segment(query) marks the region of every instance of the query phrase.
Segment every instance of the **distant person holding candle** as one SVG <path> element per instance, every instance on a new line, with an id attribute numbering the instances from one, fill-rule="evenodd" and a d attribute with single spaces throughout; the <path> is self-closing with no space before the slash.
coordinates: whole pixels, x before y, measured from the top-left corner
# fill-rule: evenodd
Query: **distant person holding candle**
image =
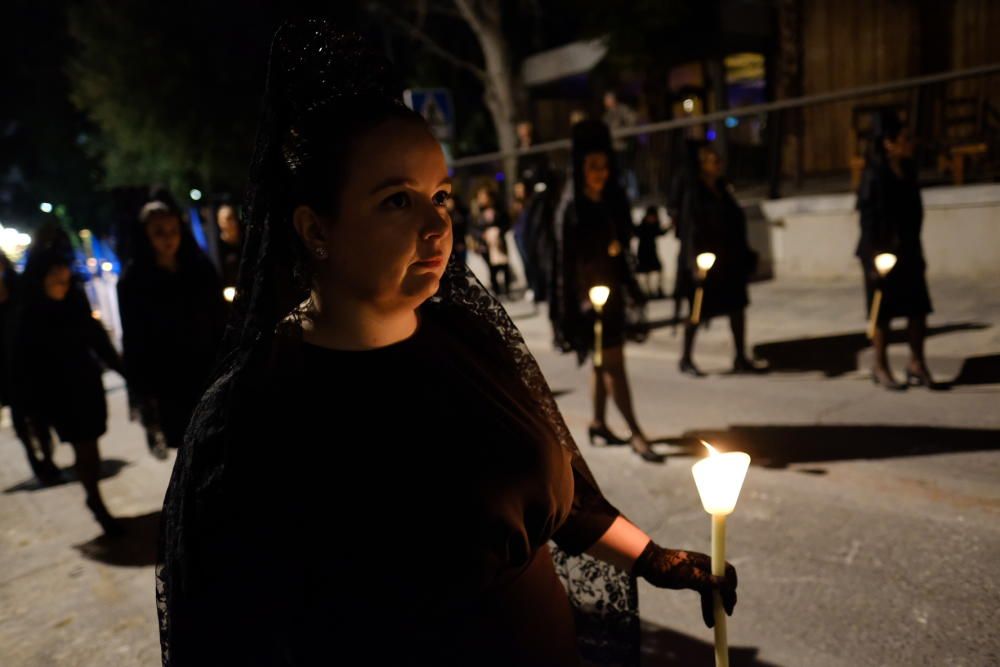
<path id="1" fill-rule="evenodd" d="M 626 308 L 640 306 L 645 300 L 635 277 L 629 249 L 634 231 L 628 199 L 615 174 L 614 152 L 608 128 L 601 121 L 582 121 L 573 127 L 572 176 L 557 214 L 558 269 L 553 297 L 556 305 L 555 326 L 558 340 L 566 351 L 575 351 L 581 364 L 591 354 L 595 343 L 595 321 L 597 314 L 587 295 L 592 287 L 603 285 L 610 289 L 610 295 L 601 313 L 602 339 L 602 364 L 594 365 L 592 377 L 593 418 L 588 431 L 591 443 L 600 438 L 606 445 L 626 442 L 611 432 L 605 420 L 607 399 L 609 392 L 631 431 L 628 441 L 634 451 L 648 461 L 661 462 L 665 459 L 653 451 L 636 418 L 626 372 L 624 355 Z"/>
<path id="2" fill-rule="evenodd" d="M 134 226 L 133 255 L 118 285 L 120 314 L 123 328 L 123 350 L 130 400 L 147 432 L 147 443 L 155 458 L 166 459 L 167 449 L 179 447 L 192 413 L 204 389 L 222 337 L 226 312 L 222 288 L 214 268 L 199 248 L 190 230 L 175 210 L 160 202 L 150 202 L 143 207 Z"/>
<path id="3" fill-rule="evenodd" d="M 757 254 L 749 247 L 745 214 L 733 194 L 732 189 L 723 176 L 723 164 L 716 150 L 708 145 L 698 148 L 698 176 L 690 182 L 684 191 L 680 226 L 686 237 L 681 245 L 688 251 L 684 268 L 692 274 L 683 283 L 689 291 L 687 298 L 690 304 L 694 302 L 694 292 L 700 286 L 704 289 L 699 322 L 687 321 L 685 328 L 683 351 L 679 366 L 682 373 L 700 377 L 705 374 L 694 364 L 693 353 L 697 330 L 700 324 L 716 316 L 728 316 L 733 337 L 735 354 L 732 371 L 736 373 L 753 373 L 759 370 L 746 355 L 746 308 L 749 304 L 748 283 L 756 267 Z M 699 276 L 695 258 L 702 253 L 715 254 L 715 263 L 704 277 Z"/>
<path id="4" fill-rule="evenodd" d="M 887 351 L 890 322 L 893 317 L 907 317 L 907 331 L 911 357 L 906 373 L 907 385 L 937 387 L 928 370 L 924 354 L 927 315 L 933 311 L 925 275 L 926 268 L 921 241 L 923 210 L 914 155 L 914 143 L 908 128 L 904 127 L 895 111 L 884 111 L 874 115 L 872 140 L 857 199 L 861 231 L 856 253 L 862 265 L 867 306 L 870 311 L 875 290 L 881 289 L 882 297 L 872 341 L 875 351 L 872 377 L 874 382 L 892 391 L 905 388 L 893 376 L 888 363 Z M 879 277 L 873 258 L 880 253 L 892 253 L 898 261 L 884 278 Z"/>
<path id="5" fill-rule="evenodd" d="M 660 548 L 606 501 L 570 436 L 541 372 L 502 306 L 451 253 L 452 231 L 445 204 L 451 185 L 442 151 L 423 118 L 405 106 L 387 61 L 354 36 L 339 34 L 315 18 L 283 25 L 272 46 L 264 114 L 253 166 L 245 253 L 252 270 L 243 272 L 227 349 L 181 448 L 164 504 L 162 546 L 156 572 L 163 661 L 166 667 L 199 665 L 380 664 L 578 667 L 587 658 L 621 664 L 638 655 L 635 575 L 662 587 L 695 589 L 704 601 L 719 589 L 730 611 L 735 600 L 735 571 L 713 579 L 706 555 Z"/>
<path id="6" fill-rule="evenodd" d="M 101 322 L 92 313 L 88 300 L 72 271 L 73 256 L 68 236 L 57 227 L 39 231 L 30 250 L 23 277 L 22 292 L 14 325 L 11 364 L 13 399 L 23 414 L 25 431 L 33 438 L 45 440 L 49 428 L 54 428 L 60 440 L 72 444 L 75 456 L 75 470 L 86 495 L 86 504 L 107 535 L 116 536 L 123 532 L 121 524 L 111 515 L 105 504 L 99 487 L 100 463 L 98 440 L 106 431 L 107 411 L 102 375 L 105 367 L 124 375 L 124 368 Z"/>

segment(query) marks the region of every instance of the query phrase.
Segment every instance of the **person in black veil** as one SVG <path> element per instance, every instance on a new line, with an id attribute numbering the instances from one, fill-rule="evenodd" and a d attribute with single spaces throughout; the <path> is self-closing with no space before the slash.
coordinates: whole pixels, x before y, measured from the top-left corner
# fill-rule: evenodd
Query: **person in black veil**
<path id="1" fill-rule="evenodd" d="M 125 375 L 120 359 L 100 321 L 93 316 L 87 298 L 72 271 L 73 256 L 68 237 L 57 230 L 41 230 L 30 250 L 13 331 L 11 374 L 13 401 L 23 412 L 26 432 L 33 438 L 42 439 L 49 437 L 46 431 L 52 426 L 62 441 L 72 443 L 77 475 L 86 493 L 86 504 L 107 535 L 122 533 L 122 526 L 108 511 L 99 489 L 100 463 L 98 440 L 106 431 L 107 411 L 102 375 L 104 366 Z"/>
<path id="2" fill-rule="evenodd" d="M 161 202 L 150 202 L 143 207 L 134 229 L 133 256 L 118 285 L 119 302 L 123 331 L 123 355 L 128 381 L 130 401 L 138 412 L 147 434 L 147 443 L 154 456 L 165 460 L 168 447 L 178 447 L 194 409 L 204 389 L 222 337 L 226 308 L 221 285 L 213 267 L 198 247 L 192 234 L 177 212 Z"/>
<path id="3" fill-rule="evenodd" d="M 272 45 L 263 118 L 251 171 L 248 224 L 234 324 L 227 331 L 227 352 L 189 427 L 164 500 L 157 591 L 163 665 L 313 665 L 351 658 L 373 664 L 579 665 L 581 650 L 589 661 L 637 665 L 636 584 L 629 571 L 660 586 L 697 589 L 710 616 L 713 586 L 720 586 L 730 610 L 735 602 L 735 571 L 715 581 L 705 555 L 661 549 L 606 501 L 571 439 L 533 357 L 501 305 L 453 255 L 445 202 L 451 188 L 442 152 L 422 117 L 403 106 L 389 64 L 357 37 L 339 34 L 321 20 L 302 20 L 279 28 Z"/>
<path id="4" fill-rule="evenodd" d="M 42 485 L 50 485 L 60 483 L 63 479 L 62 473 L 53 460 L 53 446 L 50 428 L 34 429 L 30 428 L 22 407 L 14 398 L 10 369 L 12 360 L 11 340 L 13 333 L 20 293 L 20 278 L 6 254 L 0 251 L 0 338 L 2 342 L 0 353 L 0 405 L 8 405 L 11 410 L 11 417 L 15 431 L 24 446 L 31 470 Z"/>
<path id="5" fill-rule="evenodd" d="M 631 430 L 630 445 L 645 460 L 662 463 L 665 459 L 653 451 L 636 418 L 625 368 L 624 351 L 627 308 L 640 306 L 645 301 L 635 277 L 630 257 L 630 242 L 634 231 L 628 199 L 618 182 L 610 134 L 602 121 L 582 121 L 573 126 L 572 147 L 572 173 L 556 216 L 557 268 L 553 295 L 555 310 L 553 322 L 557 340 L 565 351 L 575 351 L 581 365 L 595 346 L 594 329 L 596 314 L 589 298 L 589 289 L 602 284 L 610 288 L 609 298 L 602 311 L 602 366 L 594 365 L 592 377 L 593 419 L 588 431 L 591 444 L 598 437 L 608 444 L 620 444 L 626 441 L 610 432 L 605 420 L 607 397 L 610 393 Z"/>
<path id="6" fill-rule="evenodd" d="M 906 373 L 906 385 L 938 388 L 927 367 L 924 352 L 927 315 L 933 311 L 925 275 L 926 267 L 921 240 L 923 209 L 914 156 L 914 142 L 909 129 L 902 124 L 896 112 L 890 110 L 877 113 L 873 121 L 873 137 L 858 193 L 857 205 L 860 215 L 860 238 L 855 252 L 862 265 L 866 298 L 866 313 L 870 312 L 874 291 L 882 289 L 882 300 L 872 342 L 875 349 L 872 381 L 891 390 L 899 390 L 905 386 L 895 381 L 888 363 L 887 351 L 890 322 L 893 317 L 908 317 L 907 331 L 911 357 Z M 888 252 L 896 256 L 897 262 L 884 278 L 880 278 L 874 264 L 875 255 Z"/>
<path id="7" fill-rule="evenodd" d="M 711 146 L 702 146 L 698 152 L 700 169 L 699 176 L 685 191 L 681 215 L 681 225 L 685 238 L 682 244 L 686 251 L 684 266 L 689 275 L 684 282 L 689 303 L 693 303 L 694 293 L 700 282 L 703 289 L 700 322 L 694 323 L 690 317 L 685 325 L 683 351 L 679 366 L 680 372 L 697 377 L 705 375 L 693 362 L 693 351 L 698 327 L 714 317 L 725 315 L 729 318 L 735 349 L 732 373 L 755 373 L 761 370 L 746 356 L 746 308 L 749 304 L 748 284 L 756 266 L 757 254 L 749 245 L 745 214 L 733 194 L 731 186 L 723 176 L 721 158 Z M 706 252 L 716 254 L 715 263 L 702 280 L 697 275 L 696 256 Z"/>

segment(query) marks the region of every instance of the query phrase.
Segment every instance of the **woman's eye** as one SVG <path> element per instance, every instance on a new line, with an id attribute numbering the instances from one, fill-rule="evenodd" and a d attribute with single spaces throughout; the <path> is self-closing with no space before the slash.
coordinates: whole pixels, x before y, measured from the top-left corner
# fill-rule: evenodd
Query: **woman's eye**
<path id="1" fill-rule="evenodd" d="M 451 193 L 444 191 L 440 191 L 434 195 L 433 201 L 436 206 L 445 206 L 447 202 L 451 197 Z"/>
<path id="2" fill-rule="evenodd" d="M 402 209 L 408 207 L 410 204 L 410 198 L 408 194 L 404 192 L 398 192 L 389 196 L 383 201 L 383 205 L 393 209 Z"/>

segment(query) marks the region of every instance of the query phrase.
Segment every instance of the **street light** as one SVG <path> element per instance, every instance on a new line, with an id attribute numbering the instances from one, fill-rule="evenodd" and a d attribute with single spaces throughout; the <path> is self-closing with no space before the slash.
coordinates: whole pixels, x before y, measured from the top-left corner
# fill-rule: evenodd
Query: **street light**
<path id="1" fill-rule="evenodd" d="M 697 254 L 696 263 L 698 271 L 698 286 L 696 290 L 694 301 L 691 312 L 691 323 L 696 326 L 700 321 L 700 317 L 703 298 L 703 283 L 709 270 L 714 266 L 716 259 L 716 254 L 709 252 Z"/>
<path id="2" fill-rule="evenodd" d="M 871 308 L 867 335 L 869 339 L 873 339 L 876 333 L 878 316 L 881 304 L 882 296 L 881 282 L 889 272 L 893 269 L 897 262 L 897 257 L 891 253 L 880 253 L 874 257 L 874 264 L 879 278 L 879 282 L 874 292 Z"/>
<path id="3" fill-rule="evenodd" d="M 712 541 L 711 569 L 714 576 L 725 577 L 725 551 L 726 517 L 733 512 L 750 463 L 750 456 L 743 452 L 720 453 L 707 442 L 701 442 L 709 450 L 709 456 L 695 463 L 691 468 L 704 510 L 712 516 Z M 716 667 L 729 667 L 726 627 L 726 617 L 720 594 L 716 589 L 713 594 L 714 630 Z"/>
<path id="4" fill-rule="evenodd" d="M 596 313 L 595 326 L 595 335 L 594 362 L 595 368 L 601 368 L 602 364 L 602 310 L 608 299 L 610 294 L 610 288 L 602 285 L 591 287 L 588 293 L 589 298 L 594 307 Z"/>
<path id="5" fill-rule="evenodd" d="M 202 192 L 198 189 L 191 189 L 189 193 L 190 198 L 195 201 L 199 201 L 202 197 Z"/>
<path id="6" fill-rule="evenodd" d="M 53 210 L 53 205 L 49 202 L 42 202 L 39 206 L 40 210 L 44 213 L 51 213 Z"/>

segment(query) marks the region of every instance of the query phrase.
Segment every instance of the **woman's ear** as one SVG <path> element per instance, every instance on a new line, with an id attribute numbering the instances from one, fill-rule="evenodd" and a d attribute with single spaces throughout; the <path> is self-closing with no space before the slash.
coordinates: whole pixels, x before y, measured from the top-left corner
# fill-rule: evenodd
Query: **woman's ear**
<path id="1" fill-rule="evenodd" d="M 294 210 L 292 222 L 296 231 L 303 243 L 310 252 L 314 252 L 317 248 L 325 245 L 326 241 L 322 223 L 319 217 L 311 207 L 304 205 L 300 205 Z"/>

